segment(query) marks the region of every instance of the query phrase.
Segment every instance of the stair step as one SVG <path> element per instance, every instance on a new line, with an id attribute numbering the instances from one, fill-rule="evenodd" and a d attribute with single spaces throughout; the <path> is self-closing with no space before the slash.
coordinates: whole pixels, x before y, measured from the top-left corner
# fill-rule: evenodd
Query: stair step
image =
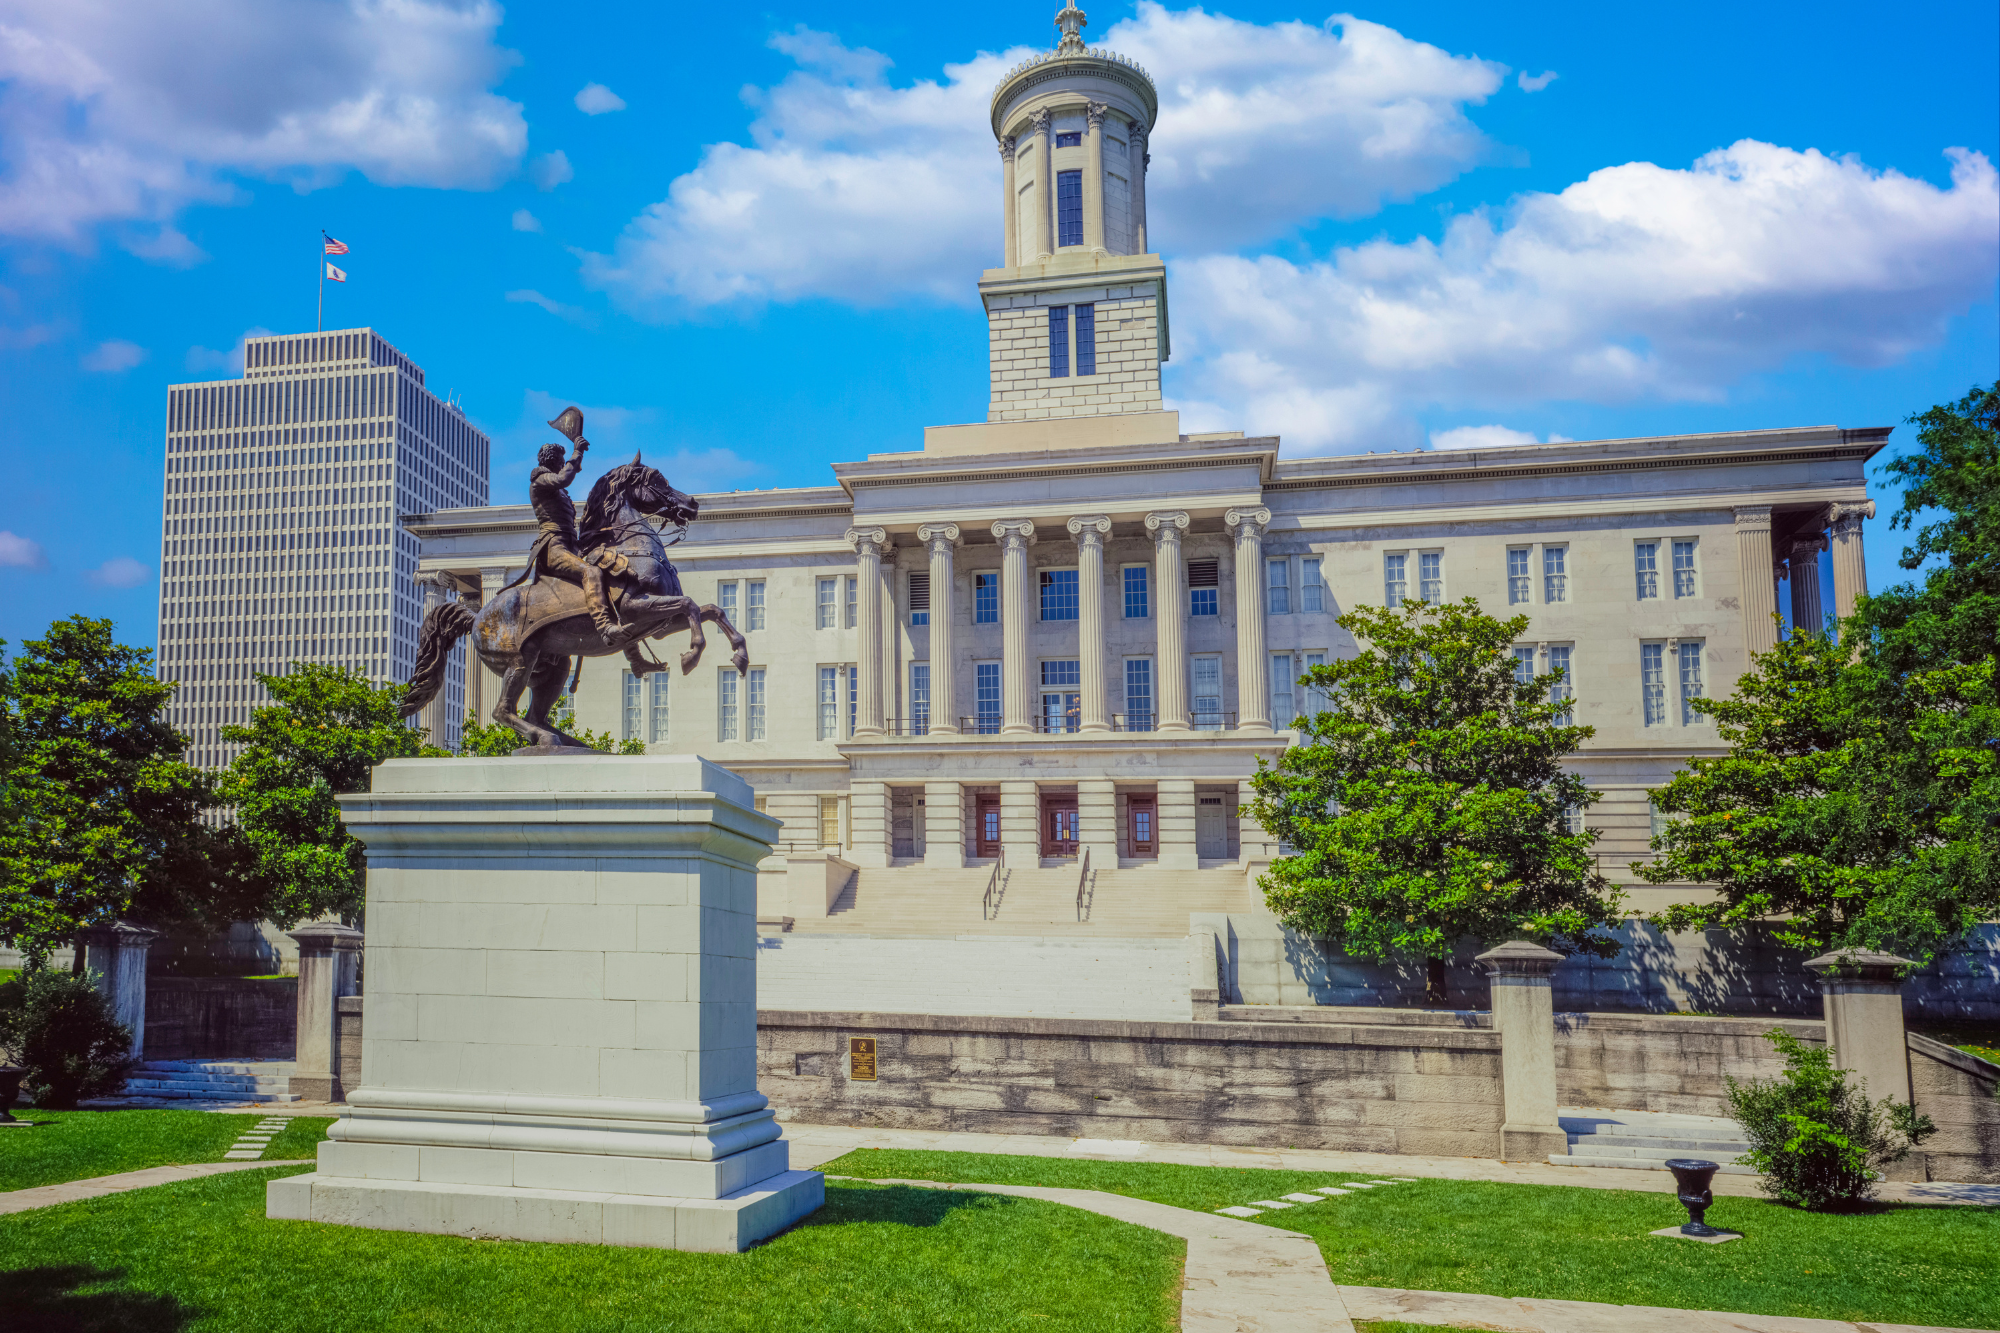
<path id="1" fill-rule="evenodd" d="M 1587 1145 L 1595 1152 L 1619 1149 L 1663 1150 L 1678 1153 L 1743 1152 L 1751 1146 L 1745 1138 L 1701 1139 L 1631 1135 L 1580 1135 L 1572 1133 L 1569 1138 L 1572 1147 Z"/>
<path id="2" fill-rule="evenodd" d="M 1665 1169 L 1661 1162 L 1676 1154 L 1664 1154 L 1658 1162 L 1649 1159 L 1569 1154 L 1551 1154 L 1548 1159 L 1550 1164 L 1560 1166 L 1630 1169 Z M 1718 1174 L 1743 1175 L 1755 1175 L 1759 1173 L 1753 1167 L 1724 1162 L 1719 1165 Z"/>

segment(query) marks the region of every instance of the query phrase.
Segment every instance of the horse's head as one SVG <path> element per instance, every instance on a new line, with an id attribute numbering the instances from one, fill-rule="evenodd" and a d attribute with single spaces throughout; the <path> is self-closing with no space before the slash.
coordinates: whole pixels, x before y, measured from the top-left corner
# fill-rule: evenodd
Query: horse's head
<path id="1" fill-rule="evenodd" d="M 644 463 L 636 454 L 633 461 L 608 470 L 593 487 L 588 500 L 582 527 L 587 530 L 608 528 L 618 511 L 627 506 L 640 513 L 661 516 L 671 525 L 683 528 L 697 516 L 698 504 L 694 498 L 673 488 L 658 470 Z"/>

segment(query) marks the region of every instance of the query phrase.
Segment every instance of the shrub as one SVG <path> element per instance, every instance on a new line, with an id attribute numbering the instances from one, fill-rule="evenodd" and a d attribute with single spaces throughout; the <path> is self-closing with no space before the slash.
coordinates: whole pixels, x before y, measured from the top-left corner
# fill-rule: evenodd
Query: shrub
<path id="1" fill-rule="evenodd" d="M 103 996 L 86 976 L 45 969 L 34 970 L 0 988 L 0 1044 L 10 1062 L 28 1068 L 21 1087 L 36 1106 L 49 1109 L 73 1109 L 81 1098 L 105 1095 L 120 1087 L 132 1039 L 130 1031 L 113 1018 Z"/>
<path id="2" fill-rule="evenodd" d="M 1872 1197 L 1882 1167 L 1905 1158 L 1913 1146 L 1936 1131 L 1931 1121 L 1890 1097 L 1871 1105 L 1863 1088 L 1850 1084 L 1848 1072 L 1834 1068 L 1832 1047 L 1809 1045 L 1778 1028 L 1765 1035 L 1785 1058 L 1785 1074 L 1777 1080 L 1726 1081 L 1730 1109 L 1752 1146 L 1742 1159 L 1763 1173 L 1763 1190 L 1780 1200 L 1815 1212 L 1853 1206 Z"/>

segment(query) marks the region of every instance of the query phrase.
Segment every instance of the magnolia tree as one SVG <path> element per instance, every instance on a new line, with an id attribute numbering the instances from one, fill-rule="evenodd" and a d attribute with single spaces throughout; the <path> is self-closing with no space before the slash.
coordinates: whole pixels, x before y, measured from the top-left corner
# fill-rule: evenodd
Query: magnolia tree
<path id="1" fill-rule="evenodd" d="M 1255 776 L 1251 809 L 1261 825 L 1291 847 L 1260 880 L 1268 903 L 1286 927 L 1325 938 L 1353 956 L 1383 961 L 1422 958 L 1427 965 L 1426 1003 L 1446 1004 L 1445 967 L 1459 939 L 1530 939 L 1566 954 L 1613 955 L 1620 946 L 1609 932 L 1622 919 L 1622 897 L 1594 869 L 1595 833 L 1581 826 L 1581 811 L 1599 795 L 1561 765 L 1594 731 L 1572 724 L 1563 674 L 1525 674 L 1512 651 L 1529 618 L 1494 619 L 1469 598 L 1457 604 L 1357 608 L 1337 621 L 1363 645 L 1360 655 L 1312 668 L 1301 681 L 1320 707 L 1295 723 L 1302 740 Z"/>

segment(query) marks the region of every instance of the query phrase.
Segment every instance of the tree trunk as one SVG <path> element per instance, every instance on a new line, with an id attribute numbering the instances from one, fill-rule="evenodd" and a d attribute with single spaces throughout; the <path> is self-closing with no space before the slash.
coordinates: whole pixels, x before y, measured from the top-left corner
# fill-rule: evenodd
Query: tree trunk
<path id="1" fill-rule="evenodd" d="M 86 950 L 84 942 L 78 937 L 72 941 L 73 955 L 71 969 L 73 975 L 81 975 L 85 972 L 86 964 Z"/>
<path id="2" fill-rule="evenodd" d="M 1450 1007 L 1446 984 L 1446 959 L 1430 958 L 1427 962 L 1427 969 L 1425 1003 L 1427 1007 L 1440 1008 Z"/>

